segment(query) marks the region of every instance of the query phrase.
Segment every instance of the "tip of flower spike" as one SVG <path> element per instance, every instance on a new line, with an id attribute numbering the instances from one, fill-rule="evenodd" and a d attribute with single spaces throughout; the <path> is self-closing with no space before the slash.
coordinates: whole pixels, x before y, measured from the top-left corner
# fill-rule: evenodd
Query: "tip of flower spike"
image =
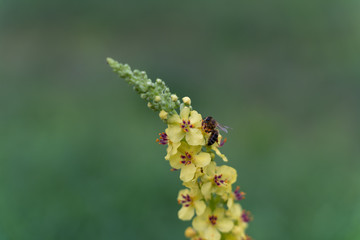
<path id="1" fill-rule="evenodd" d="M 113 64 L 115 61 L 115 60 L 109 57 L 107 57 L 106 60 L 109 65 Z"/>

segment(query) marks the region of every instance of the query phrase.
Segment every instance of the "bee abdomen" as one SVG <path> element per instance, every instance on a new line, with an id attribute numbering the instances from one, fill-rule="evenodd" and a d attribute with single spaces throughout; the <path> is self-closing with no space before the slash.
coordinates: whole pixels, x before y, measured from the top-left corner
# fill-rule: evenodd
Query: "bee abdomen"
<path id="1" fill-rule="evenodd" d="M 219 133 L 217 130 L 216 130 L 212 131 L 212 132 L 208 140 L 208 141 L 207 145 L 210 146 L 214 144 L 214 143 L 218 141 L 218 137 Z"/>

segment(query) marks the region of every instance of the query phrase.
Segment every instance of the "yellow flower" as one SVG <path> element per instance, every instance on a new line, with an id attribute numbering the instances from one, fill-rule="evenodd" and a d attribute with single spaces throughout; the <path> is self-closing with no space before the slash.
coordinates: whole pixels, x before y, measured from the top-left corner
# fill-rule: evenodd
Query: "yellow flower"
<path id="1" fill-rule="evenodd" d="M 165 157 L 166 160 L 169 160 L 170 156 L 176 154 L 178 148 L 181 144 L 180 142 L 174 143 L 171 141 L 169 139 L 166 133 L 164 132 L 160 133 L 159 134 L 160 137 L 157 139 L 156 140 L 159 144 L 164 145 L 168 144 L 167 153 L 167 155 Z"/>
<path id="2" fill-rule="evenodd" d="M 197 187 L 198 188 L 193 187 L 191 190 L 187 189 L 180 190 L 178 196 L 178 204 L 182 204 L 182 208 L 178 211 L 178 215 L 179 219 L 184 220 L 190 220 L 194 215 L 195 210 L 197 215 L 201 215 L 205 211 L 206 205 L 204 201 L 202 200 L 202 196 L 199 188 Z"/>
<path id="3" fill-rule="evenodd" d="M 209 240 L 220 240 L 221 236 L 220 232 L 224 232 L 225 233 L 231 231 L 234 225 L 233 221 L 225 217 L 225 210 L 222 208 L 216 208 L 213 212 L 210 208 L 206 208 L 205 212 L 202 215 L 195 217 L 192 223 L 194 228 L 198 231 L 202 233 L 205 238 Z"/>
<path id="4" fill-rule="evenodd" d="M 203 134 L 201 130 L 202 118 L 200 114 L 196 111 L 190 111 L 189 107 L 184 107 L 180 113 L 180 116 L 177 114 L 172 115 L 168 120 L 168 127 L 165 132 L 166 132 L 172 142 L 180 142 L 184 137 L 189 145 L 204 145 L 205 143 Z"/>
<path id="5" fill-rule="evenodd" d="M 202 184 L 201 191 L 206 199 L 210 199 L 211 195 L 211 193 L 215 193 L 222 197 L 227 199 L 228 195 L 231 191 L 231 184 L 232 184 L 236 181 L 237 175 L 236 171 L 234 168 L 225 165 L 218 167 L 207 168 L 207 172 L 206 173 L 202 178 L 203 186 Z"/>
<path id="6" fill-rule="evenodd" d="M 170 141 L 168 142 L 167 155 L 165 157 L 166 160 L 169 160 L 171 155 L 173 155 L 177 153 L 177 151 L 178 147 L 182 144 L 180 142 L 176 143 L 174 143 Z"/>
<path id="7" fill-rule="evenodd" d="M 180 147 L 177 149 L 177 153 L 169 157 L 170 166 L 176 169 L 181 169 L 180 175 L 180 179 L 185 182 L 191 181 L 194 177 L 197 167 L 203 167 L 207 166 L 210 162 L 211 158 L 209 153 L 201 152 L 201 146 L 189 146 L 186 142 L 182 142 Z"/>

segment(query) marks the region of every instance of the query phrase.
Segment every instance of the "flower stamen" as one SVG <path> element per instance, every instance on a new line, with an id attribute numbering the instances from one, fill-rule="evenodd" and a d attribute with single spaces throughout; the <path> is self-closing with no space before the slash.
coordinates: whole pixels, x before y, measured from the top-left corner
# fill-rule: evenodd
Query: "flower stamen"
<path id="1" fill-rule="evenodd" d="M 243 210 L 241 217 L 243 221 L 247 223 L 253 220 L 253 219 L 252 215 L 250 211 Z"/>
<path id="2" fill-rule="evenodd" d="M 180 156 L 182 160 L 179 162 L 185 165 L 188 165 L 192 163 L 192 155 L 190 153 L 186 152 L 185 151 L 185 155 L 180 155 Z"/>
<path id="3" fill-rule="evenodd" d="M 222 179 L 223 174 L 222 176 L 222 174 L 218 175 L 215 175 L 214 177 L 214 181 L 216 185 L 220 187 L 220 186 L 225 185 L 227 185 L 228 181 L 227 179 Z"/>
<path id="4" fill-rule="evenodd" d="M 246 193 L 244 192 L 240 192 L 240 188 L 241 187 L 237 186 L 234 192 L 234 193 L 236 200 L 241 201 L 239 200 L 245 199 L 245 197 Z"/>
<path id="5" fill-rule="evenodd" d="M 178 200 L 178 203 L 183 205 L 185 207 L 189 207 L 192 203 L 192 199 L 187 193 L 186 195 L 182 194 L 181 196 L 183 200 Z"/>
<path id="6" fill-rule="evenodd" d="M 217 216 L 213 215 L 211 215 L 210 217 L 209 215 L 209 220 L 212 225 L 215 225 L 217 220 Z"/>
<path id="7" fill-rule="evenodd" d="M 156 138 L 156 142 L 158 142 L 160 144 L 164 145 L 168 144 L 169 141 L 168 136 L 165 132 L 161 132 L 163 133 L 159 133 L 159 137 L 160 136 L 157 140 Z"/>
<path id="8" fill-rule="evenodd" d="M 182 122 L 181 124 L 180 122 L 180 125 L 184 132 L 189 132 L 189 128 L 194 128 L 194 126 L 195 125 L 191 124 L 190 120 L 187 120 L 187 121 L 183 119 Z"/>

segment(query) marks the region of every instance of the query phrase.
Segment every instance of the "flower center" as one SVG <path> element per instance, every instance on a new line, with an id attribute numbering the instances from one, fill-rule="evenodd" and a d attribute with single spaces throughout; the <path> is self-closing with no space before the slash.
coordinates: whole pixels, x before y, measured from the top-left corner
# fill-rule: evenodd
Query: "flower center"
<path id="1" fill-rule="evenodd" d="M 165 145 L 167 144 L 169 140 L 167 134 L 164 132 L 160 133 L 159 134 L 160 137 L 157 139 L 156 138 L 156 142 L 158 142 L 160 144 Z"/>
<path id="2" fill-rule="evenodd" d="M 183 118 L 182 123 L 180 123 L 180 125 L 184 132 L 189 132 L 189 128 L 194 128 L 193 124 L 191 124 L 190 120 L 184 120 Z"/>
<path id="3" fill-rule="evenodd" d="M 180 156 L 182 160 L 180 162 L 185 165 L 188 165 L 192 163 L 192 157 L 190 153 L 186 152 L 185 153 L 185 154 Z"/>
<path id="4" fill-rule="evenodd" d="M 220 187 L 220 186 L 225 185 L 227 185 L 228 181 L 227 179 L 221 178 L 224 176 L 221 174 L 219 175 L 215 175 L 214 177 L 214 181 L 216 185 Z"/>
<path id="5" fill-rule="evenodd" d="M 234 192 L 234 193 L 236 200 L 240 200 L 239 201 L 243 199 L 245 199 L 245 192 L 240 192 L 240 188 L 241 187 L 237 186 Z"/>
<path id="6" fill-rule="evenodd" d="M 212 225 L 215 225 L 217 220 L 217 216 L 213 215 L 211 215 L 210 217 L 209 215 L 209 220 Z"/>
<path id="7" fill-rule="evenodd" d="M 177 201 L 180 203 L 178 204 L 181 204 L 186 207 L 189 207 L 191 205 L 192 201 L 191 197 L 187 194 L 186 195 L 182 194 L 182 196 L 181 194 L 182 200 Z"/>

